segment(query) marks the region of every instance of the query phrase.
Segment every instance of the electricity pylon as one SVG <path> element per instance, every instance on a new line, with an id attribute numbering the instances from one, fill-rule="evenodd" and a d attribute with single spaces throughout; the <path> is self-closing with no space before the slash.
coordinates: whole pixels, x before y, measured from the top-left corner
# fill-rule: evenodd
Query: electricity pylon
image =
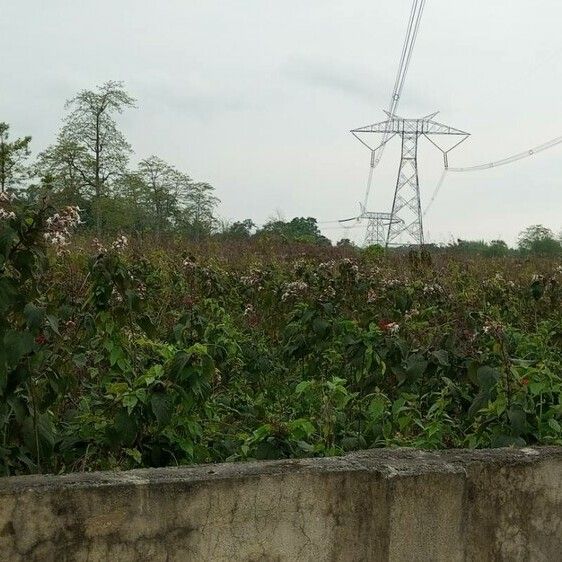
<path id="1" fill-rule="evenodd" d="M 375 245 L 385 246 L 388 228 L 391 223 L 391 213 L 385 212 L 378 212 L 366 211 L 362 204 L 359 216 L 348 219 L 344 219 L 339 221 L 341 223 L 357 220 L 367 220 L 367 227 L 364 246 Z M 393 221 L 398 224 L 404 223 L 401 219 L 397 218 Z"/>
<path id="2" fill-rule="evenodd" d="M 419 137 L 424 136 L 443 153 L 446 168 L 448 166 L 448 153 L 469 137 L 468 133 L 434 121 L 437 112 L 418 119 L 406 119 L 387 112 L 388 120 L 356 129 L 351 131 L 357 139 L 371 150 L 371 162 L 375 160 L 374 155 L 388 143 L 394 136 L 399 135 L 402 141 L 402 148 L 400 165 L 386 237 L 386 246 L 424 245 L 424 238 L 417 157 Z M 373 149 L 360 135 L 364 133 L 383 135 L 383 142 Z M 379 228 L 376 217 L 370 218 L 367 212 L 363 211 L 364 218 L 368 218 L 367 239 L 370 235 L 369 232 Z M 436 139 L 451 136 L 455 142 L 448 148 L 442 147 Z"/>

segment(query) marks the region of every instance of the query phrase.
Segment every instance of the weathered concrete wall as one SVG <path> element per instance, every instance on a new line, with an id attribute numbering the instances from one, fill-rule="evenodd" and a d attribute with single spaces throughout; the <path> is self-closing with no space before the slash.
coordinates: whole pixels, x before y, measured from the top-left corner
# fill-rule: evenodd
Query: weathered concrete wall
<path id="1" fill-rule="evenodd" d="M 252 561 L 445 561 L 562 561 L 562 448 L 540 448 L 516 450 L 429 452 L 406 450 L 376 450 L 352 454 L 342 458 L 236 464 L 173 469 L 140 470 L 122 473 L 98 473 L 0 479 L 0 559 L 8 561 Z"/>

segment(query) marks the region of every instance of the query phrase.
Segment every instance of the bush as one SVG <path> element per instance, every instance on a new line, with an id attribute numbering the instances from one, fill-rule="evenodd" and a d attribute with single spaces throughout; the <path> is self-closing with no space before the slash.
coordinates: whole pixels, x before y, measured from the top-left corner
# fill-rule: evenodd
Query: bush
<path id="1" fill-rule="evenodd" d="M 124 468 L 247 459 L 333 455 L 360 448 L 400 445 L 433 448 L 562 443 L 562 348 L 561 295 L 562 268 L 554 260 L 437 255 L 420 257 L 369 250 L 358 252 L 326 247 L 264 244 L 262 240 L 206 245 L 130 243 L 124 236 L 112 241 L 69 241 L 77 209 L 30 208 L 4 199 L 0 230 L 0 463 L 3 474 Z"/>

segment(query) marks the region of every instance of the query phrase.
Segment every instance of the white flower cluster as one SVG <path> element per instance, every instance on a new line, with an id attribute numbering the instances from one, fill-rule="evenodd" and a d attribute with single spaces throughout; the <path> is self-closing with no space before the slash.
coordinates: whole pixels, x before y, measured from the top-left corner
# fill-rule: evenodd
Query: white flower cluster
<path id="1" fill-rule="evenodd" d="M 7 191 L 3 191 L 1 192 L 0 193 L 0 203 L 9 203 L 13 201 L 16 197 L 15 194 L 6 192 Z"/>
<path id="2" fill-rule="evenodd" d="M 368 290 L 367 297 L 367 303 L 371 304 L 377 301 L 378 297 L 378 295 L 375 289 L 371 288 Z"/>
<path id="3" fill-rule="evenodd" d="M 105 246 L 96 238 L 94 238 L 91 243 L 92 248 L 99 254 L 103 254 L 107 252 L 107 250 Z"/>
<path id="4" fill-rule="evenodd" d="M 255 310 L 252 304 L 250 303 L 246 305 L 243 315 L 245 316 L 249 316 L 254 314 L 255 312 Z"/>
<path id="5" fill-rule="evenodd" d="M 410 320 L 420 314 L 419 310 L 415 308 L 413 308 L 406 312 L 404 316 L 405 320 Z"/>
<path id="6" fill-rule="evenodd" d="M 113 250 L 118 252 L 123 250 L 127 248 L 129 243 L 127 236 L 121 235 L 112 243 L 111 248 Z"/>
<path id="7" fill-rule="evenodd" d="M 286 283 L 283 288 L 283 293 L 281 299 L 283 301 L 285 301 L 292 297 L 304 294 L 308 289 L 308 284 L 303 281 L 293 281 L 295 282 Z"/>
<path id="8" fill-rule="evenodd" d="M 404 283 L 398 279 L 382 279 L 381 284 L 383 287 L 388 288 L 393 288 L 401 286 Z"/>
<path id="9" fill-rule="evenodd" d="M 117 303 L 121 303 L 123 302 L 123 298 L 121 294 L 118 289 L 114 286 L 113 285 L 112 292 L 112 297 Z"/>
<path id="10" fill-rule="evenodd" d="M 16 218 L 15 212 L 6 210 L 2 205 L 8 204 L 14 199 L 14 195 L 6 192 L 0 192 L 0 220 L 10 220 Z"/>
<path id="11" fill-rule="evenodd" d="M 399 332 L 400 328 L 399 324 L 397 323 L 391 323 L 391 325 L 389 325 L 389 330 L 391 334 L 396 334 Z"/>
<path id="12" fill-rule="evenodd" d="M 350 270 L 352 273 L 357 274 L 359 270 L 359 269 L 358 265 L 351 259 L 349 258 L 345 258 L 341 261 L 340 266 L 341 268 Z"/>
<path id="13" fill-rule="evenodd" d="M 0 207 L 0 220 L 7 220 L 14 219 L 16 215 L 13 211 L 7 211 L 3 208 Z"/>
<path id="14" fill-rule="evenodd" d="M 251 269 L 248 275 L 240 277 L 240 281 L 244 286 L 249 287 L 257 287 L 260 291 L 262 288 L 262 284 L 261 286 L 263 274 L 261 270 L 257 269 Z"/>
<path id="15" fill-rule="evenodd" d="M 432 283 L 434 284 L 426 284 L 423 288 L 423 293 L 426 295 L 433 295 L 440 294 L 443 292 L 443 288 L 440 284 L 436 283 Z"/>
<path id="16" fill-rule="evenodd" d="M 68 244 L 72 229 L 74 229 L 80 222 L 80 209 L 76 206 L 66 206 L 60 213 L 56 213 L 51 217 L 46 220 L 47 231 L 43 235 L 45 240 L 49 243 L 55 246 L 62 247 Z"/>
<path id="17" fill-rule="evenodd" d="M 495 337 L 499 337 L 503 335 L 504 331 L 504 328 L 502 324 L 498 322 L 489 320 L 485 323 L 483 327 L 483 333 L 491 335 Z"/>
<path id="18" fill-rule="evenodd" d="M 483 285 L 490 288 L 494 289 L 506 287 L 512 289 L 516 288 L 516 283 L 511 280 L 506 280 L 501 273 L 496 273 L 493 278 L 486 279 L 483 281 Z"/>
<path id="19" fill-rule="evenodd" d="M 193 258 L 189 257 L 187 257 L 183 260 L 182 265 L 182 267 L 188 270 L 195 270 L 197 266 Z"/>
<path id="20" fill-rule="evenodd" d="M 396 322 L 392 322 L 386 325 L 386 330 L 392 335 L 398 334 L 400 329 L 400 325 Z"/>
<path id="21" fill-rule="evenodd" d="M 335 264 L 335 260 L 331 260 L 326 262 L 322 262 L 318 264 L 317 269 L 318 273 L 322 274 L 326 273 L 327 274 L 331 274 L 333 271 Z"/>
<path id="22" fill-rule="evenodd" d="M 332 285 L 329 285 L 329 286 L 325 288 L 323 292 L 321 293 L 320 298 L 321 301 L 329 301 L 335 298 L 336 296 L 336 291 Z"/>

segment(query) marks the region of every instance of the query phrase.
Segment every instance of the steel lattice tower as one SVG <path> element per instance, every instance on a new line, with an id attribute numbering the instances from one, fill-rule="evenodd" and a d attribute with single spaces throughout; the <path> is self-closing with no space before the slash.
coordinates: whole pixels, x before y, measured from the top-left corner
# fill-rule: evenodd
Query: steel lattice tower
<path id="1" fill-rule="evenodd" d="M 396 135 L 400 135 L 402 142 L 401 158 L 391 213 L 387 221 L 386 246 L 424 245 L 424 238 L 417 157 L 419 137 L 424 136 L 443 153 L 446 167 L 448 153 L 469 137 L 468 133 L 434 121 L 436 113 L 417 119 L 406 119 L 387 113 L 389 120 L 352 130 L 353 134 L 372 151 L 372 156 Z M 363 211 L 363 217 L 369 219 L 366 242 L 371 239 L 371 232 L 377 232 L 380 228 L 380 217 L 368 215 L 380 215 L 380 213 L 370 213 Z M 373 149 L 360 135 L 364 133 L 384 135 L 382 144 Z M 443 148 L 437 140 L 441 136 L 458 137 L 450 148 Z"/>
<path id="2" fill-rule="evenodd" d="M 367 227 L 365 239 L 365 245 L 367 246 L 376 244 L 385 247 L 388 229 L 391 224 L 392 213 L 380 212 L 375 212 L 363 211 L 361 215 L 361 219 L 368 219 Z M 403 221 L 399 219 L 395 219 L 394 222 L 395 225 L 403 224 Z"/>

